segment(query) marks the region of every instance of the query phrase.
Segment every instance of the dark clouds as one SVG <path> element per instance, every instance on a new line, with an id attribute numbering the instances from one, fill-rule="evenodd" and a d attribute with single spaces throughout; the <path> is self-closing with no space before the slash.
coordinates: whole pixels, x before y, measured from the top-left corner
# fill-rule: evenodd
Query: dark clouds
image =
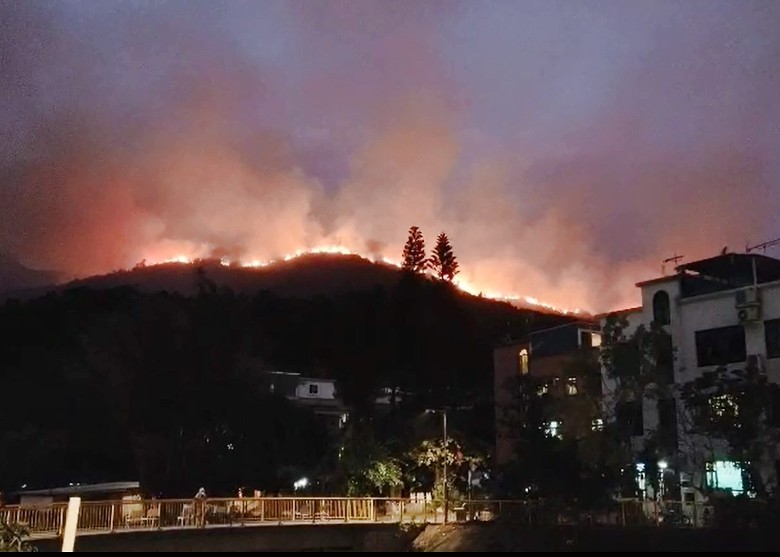
<path id="1" fill-rule="evenodd" d="M 14 253 L 27 264 L 85 274 L 178 255 L 228 254 L 249 259 L 267 259 L 305 247 L 336 244 L 397 258 L 409 225 L 419 224 L 430 240 L 446 229 L 461 260 L 462 277 L 482 290 L 529 295 L 560 305 L 602 310 L 636 301 L 635 282 L 658 273 L 661 259 L 676 251 L 692 258 L 780 235 L 780 161 L 780 7 L 774 2 L 367 2 L 0 2 L 0 131 L 0 250 Z"/>

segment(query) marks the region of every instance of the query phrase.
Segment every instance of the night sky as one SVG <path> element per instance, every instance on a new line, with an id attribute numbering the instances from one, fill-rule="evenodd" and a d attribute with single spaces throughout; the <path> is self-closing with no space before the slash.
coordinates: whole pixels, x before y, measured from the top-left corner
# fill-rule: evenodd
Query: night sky
<path id="1" fill-rule="evenodd" d="M 638 303 L 635 282 L 659 275 L 663 258 L 682 252 L 688 261 L 780 236 L 780 2 L 775 0 L 583 1 L 229 1 L 116 2 L 108 0 L 47 2 L 0 0 L 0 248 L 29 266 L 85 275 L 178 256 L 220 255 L 243 260 L 274 258 L 299 249 L 333 244 L 398 260 L 410 225 L 419 225 L 431 247 L 438 232 L 447 231 L 461 264 L 461 278 L 485 291 L 526 294 L 560 306 L 605 310 Z"/>

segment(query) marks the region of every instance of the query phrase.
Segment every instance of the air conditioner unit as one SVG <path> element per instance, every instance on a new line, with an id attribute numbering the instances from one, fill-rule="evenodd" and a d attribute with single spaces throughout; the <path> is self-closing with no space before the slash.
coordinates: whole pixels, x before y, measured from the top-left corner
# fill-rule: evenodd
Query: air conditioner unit
<path id="1" fill-rule="evenodd" d="M 763 363 L 763 358 L 761 354 L 751 354 L 747 356 L 747 368 L 752 369 L 756 369 L 760 373 L 764 373 L 765 369 Z"/>
<path id="2" fill-rule="evenodd" d="M 757 288 L 752 287 L 736 291 L 735 300 L 737 308 L 746 307 L 760 304 L 759 292 Z"/>
<path id="3" fill-rule="evenodd" d="M 747 323 L 751 323 L 759 321 L 761 317 L 761 310 L 760 306 L 756 305 L 751 305 L 738 308 L 737 313 L 738 319 L 741 324 Z"/>

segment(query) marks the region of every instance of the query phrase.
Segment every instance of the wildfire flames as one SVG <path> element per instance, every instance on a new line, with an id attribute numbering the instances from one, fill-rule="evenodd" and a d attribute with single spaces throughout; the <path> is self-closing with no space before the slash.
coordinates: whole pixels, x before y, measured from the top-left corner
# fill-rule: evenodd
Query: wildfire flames
<path id="1" fill-rule="evenodd" d="M 264 268 L 282 261 L 290 261 L 306 255 L 323 254 L 346 255 L 358 257 L 367 261 L 389 265 L 401 269 L 401 262 L 382 256 L 371 257 L 345 247 L 336 245 L 327 245 L 308 249 L 300 249 L 276 259 L 270 259 L 262 260 L 249 258 L 241 260 L 234 260 L 224 257 L 220 258 L 220 263 L 224 266 L 238 266 L 246 268 Z M 464 278 L 459 276 L 452 281 L 460 290 L 469 294 L 520 305 L 530 306 L 570 315 L 576 315 L 584 313 L 580 308 L 561 308 L 544 302 L 534 297 L 488 291 L 481 289 Z M 159 260 L 145 259 L 147 265 L 172 264 L 190 264 L 199 258 L 183 255 L 178 255 L 173 257 Z"/>

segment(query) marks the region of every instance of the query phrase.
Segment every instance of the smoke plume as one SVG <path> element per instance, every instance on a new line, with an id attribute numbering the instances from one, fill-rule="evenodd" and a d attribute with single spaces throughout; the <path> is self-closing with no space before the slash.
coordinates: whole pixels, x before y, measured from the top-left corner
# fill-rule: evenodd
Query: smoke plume
<path id="1" fill-rule="evenodd" d="M 481 291 L 532 296 L 558 306 L 600 311 L 637 303 L 636 282 L 660 274 L 662 260 L 676 252 L 690 260 L 780 236 L 780 6 L 772 0 L 657 2 L 377 2 L 368 0 L 257 2 L 108 2 L 0 2 L 0 131 L 0 251 L 12 254 L 29 266 L 85 275 L 183 255 L 267 260 L 301 249 L 338 244 L 370 255 L 399 259 L 409 225 L 419 225 L 431 245 L 439 232 L 446 231 L 461 263 L 461 278 Z"/>

